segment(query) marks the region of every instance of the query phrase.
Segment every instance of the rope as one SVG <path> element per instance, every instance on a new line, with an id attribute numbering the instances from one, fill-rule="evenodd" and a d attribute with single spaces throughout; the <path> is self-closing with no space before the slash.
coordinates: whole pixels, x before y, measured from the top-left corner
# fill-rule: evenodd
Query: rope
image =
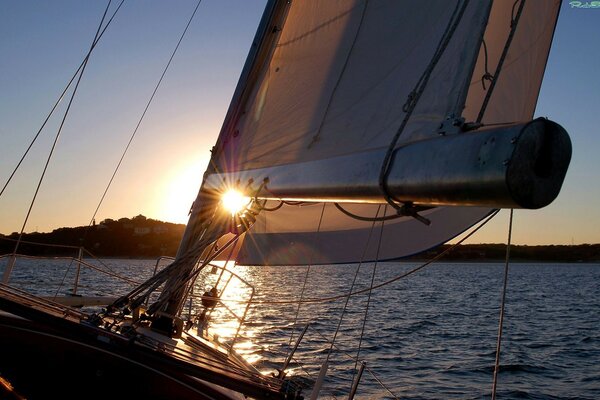
<path id="1" fill-rule="evenodd" d="M 37 186 L 30 204 L 25 218 L 18 238 L 14 249 L 13 254 L 17 254 L 23 234 L 41 186 L 53 155 L 65 122 L 76 94 L 89 59 L 89 55 L 95 46 L 99 37 L 104 20 L 109 9 L 111 0 L 109 0 L 91 45 L 87 56 L 84 61 L 74 88 L 60 124 L 54 139 L 51 149 L 47 158 L 42 172 L 37 184 Z"/>
<path id="2" fill-rule="evenodd" d="M 400 206 L 389 192 L 386 181 L 388 176 L 394 150 L 398 140 L 405 128 L 422 94 L 435 67 L 443 54 L 459 23 L 470 0 L 465 0 L 459 10 L 459 3 L 457 2 L 456 6 L 443 34 L 436 50 L 428 66 L 423 73 L 412 92 L 409 95 L 407 101 L 403 107 L 406 114 L 400 126 L 396 132 L 389 145 L 380 170 L 379 181 L 379 185 L 386 201 L 399 213 L 403 215 L 407 215 L 417 216 L 416 212 L 411 212 L 411 207 Z"/>
<path id="3" fill-rule="evenodd" d="M 484 39 L 483 38 L 482 43 L 482 44 L 484 52 L 484 73 L 481 79 L 482 86 L 484 91 L 488 89 L 486 88 L 485 84 L 485 80 L 493 81 L 494 77 L 494 76 L 489 73 L 488 64 L 488 52 L 486 43 Z"/>
<path id="4" fill-rule="evenodd" d="M 140 126 L 155 96 L 168 69 L 196 13 L 202 0 L 199 0 L 193 12 L 170 57 L 156 85 L 152 94 L 149 99 L 141 116 L 127 144 L 115 169 L 105 189 L 89 223 L 88 228 L 92 225 L 95 218 L 119 169 L 132 142 L 135 137 Z"/>
<path id="5" fill-rule="evenodd" d="M 360 262 L 357 268 L 350 288 L 348 293 L 351 293 L 355 286 L 356 281 L 362 264 L 363 259 L 365 258 L 368 247 L 376 221 L 373 221 L 369 234 L 369 236 L 363 251 Z M 345 303 L 335 332 L 333 337 L 331 341 L 331 345 L 327 355 L 326 361 L 329 361 L 330 356 L 338 334 L 350 299 L 350 295 L 348 295 L 345 300 Z M 382 206 L 379 206 L 376 213 L 375 217 L 376 219 Z M 377 255 L 376 259 L 378 258 L 379 246 L 378 247 Z M 381 234 L 380 239 L 379 245 L 381 242 Z M 382 230 L 383 228 L 383 221 L 382 223 Z"/>
<path id="6" fill-rule="evenodd" d="M 97 38 L 79 66 L 73 74 L 71 78 L 56 101 L 39 129 L 14 169 L 0 191 L 0 198 L 20 167 L 33 145 L 36 141 L 57 107 L 60 104 L 66 93 L 75 79 L 79 74 L 81 70 L 87 62 L 93 50 L 119 10 L 124 2 L 124 0 L 122 0 L 105 26 Z"/>
<path id="7" fill-rule="evenodd" d="M 391 220 L 403 217 L 403 215 L 399 215 L 399 214 L 387 216 L 371 218 L 372 217 L 366 217 L 355 214 L 343 208 L 340 204 L 336 203 L 334 203 L 334 204 L 338 210 L 339 210 L 346 215 L 354 219 L 362 221 L 371 222 L 371 221 L 375 222 L 382 221 Z"/>
<path id="8" fill-rule="evenodd" d="M 296 312 L 293 325 L 292 326 L 292 331 L 290 336 L 289 345 L 292 342 L 295 331 L 295 327 L 298 317 L 300 309 L 308 278 L 309 274 L 311 268 L 312 260 L 307 267 L 302 289 L 301 291 L 300 298 Z M 316 237 L 319 233 L 321 228 L 323 217 L 326 205 L 324 202 L 323 205 L 320 216 L 318 224 L 317 229 L 314 236 L 316 242 Z M 312 252 L 311 257 L 312 259 Z"/>
<path id="9" fill-rule="evenodd" d="M 510 255 L 512 229 L 513 223 L 513 210 L 511 208 L 510 213 L 508 235 L 506 251 L 506 255 L 504 273 L 504 277 L 500 311 L 497 341 L 495 361 L 492 390 L 492 400 L 496 399 L 497 376 L 499 371 L 500 351 L 502 336 L 504 314 L 506 297 Z"/>
<path id="10" fill-rule="evenodd" d="M 514 16 L 514 8 L 519 0 L 517 0 L 513 5 L 511 13 L 511 20 L 509 36 L 508 36 L 502 53 L 492 80 L 491 81 L 489 90 L 487 92 L 476 120 L 476 124 L 481 122 L 490 99 L 493 92 L 509 50 L 513 38 L 525 4 L 525 0 L 521 0 L 516 16 Z"/>
<path id="11" fill-rule="evenodd" d="M 368 293 L 367 302 L 361 329 L 361 334 L 359 338 L 359 342 L 357 350 L 356 359 L 353 374 L 353 382 L 356 373 L 365 329 L 371 300 L 372 290 L 374 283 L 379 257 L 383 234 L 384 226 L 385 222 L 384 221 L 381 223 L 381 227 L 378 244 L 375 260 L 372 273 L 371 281 Z M 387 211 L 387 205 L 384 209 L 384 217 Z"/>

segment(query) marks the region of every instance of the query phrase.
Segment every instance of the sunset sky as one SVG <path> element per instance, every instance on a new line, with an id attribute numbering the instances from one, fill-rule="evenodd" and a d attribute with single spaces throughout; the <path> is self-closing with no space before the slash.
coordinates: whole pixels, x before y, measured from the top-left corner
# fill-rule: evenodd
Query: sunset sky
<path id="1" fill-rule="evenodd" d="M 213 145 L 216 139 L 265 4 L 265 0 L 204 0 L 147 113 L 96 219 L 131 217 L 140 214 L 160 220 L 183 223 L 197 191 Z M 58 227 L 87 225 L 158 80 L 195 6 L 197 1 L 127 1 L 93 52 L 25 231 L 50 231 Z M 516 211 L 513 241 L 518 244 L 565 244 L 600 243 L 600 72 L 600 8 L 575 8 L 566 0 L 562 7 L 536 112 L 561 124 L 570 133 L 573 144 L 573 157 L 562 192 L 553 204 L 541 211 Z M 36 1 L 0 0 L 0 190 L 88 49 L 106 5 L 106 1 Z M 0 199 L 0 233 L 6 234 L 20 230 L 67 101 L 63 101 L 10 185 Z M 503 211 L 473 242 L 502 242 L 506 240 L 508 211 Z"/>

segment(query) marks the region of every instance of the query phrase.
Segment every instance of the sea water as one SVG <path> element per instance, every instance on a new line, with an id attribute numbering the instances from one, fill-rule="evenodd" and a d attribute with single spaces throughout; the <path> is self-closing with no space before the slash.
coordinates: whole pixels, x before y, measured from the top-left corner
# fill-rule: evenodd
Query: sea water
<path id="1" fill-rule="evenodd" d="M 401 398 L 406 399 L 469 399 L 490 398 L 493 375 L 504 270 L 503 263 L 438 263 L 373 290 L 368 289 L 399 277 L 420 264 L 386 262 L 378 264 L 286 267 L 235 267 L 234 271 L 240 279 L 221 276 L 220 285 L 230 282 L 222 296 L 229 309 L 220 308 L 211 315 L 210 330 L 227 342 L 237 335 L 235 348 L 264 373 L 275 373 L 285 359 L 303 327 L 309 326 L 287 374 L 309 392 L 323 362 L 329 358 L 328 371 L 320 398 L 347 398 L 357 366 L 364 362 L 366 366 L 355 397 L 367 399 Z M 497 398 L 505 399 L 600 399 L 600 264 L 511 263 L 509 273 L 498 380 Z M 11 281 L 45 296 L 72 292 L 77 263 L 63 260 L 18 260 Z M 132 285 L 82 267 L 77 290 L 80 295 L 120 295 Z M 100 268 L 139 281 L 152 275 L 156 266 L 154 260 L 87 260 Z M 216 283 L 221 270 L 205 271 L 194 289 L 198 294 Z M 253 301 L 248 308 L 242 301 L 251 297 Z M 7 263 L 4 258 L 0 263 L 0 274 Z M 193 303 L 191 312 L 196 312 L 200 305 Z M 349 291 L 362 293 L 346 298 Z M 238 331 L 238 319 L 244 320 Z"/>

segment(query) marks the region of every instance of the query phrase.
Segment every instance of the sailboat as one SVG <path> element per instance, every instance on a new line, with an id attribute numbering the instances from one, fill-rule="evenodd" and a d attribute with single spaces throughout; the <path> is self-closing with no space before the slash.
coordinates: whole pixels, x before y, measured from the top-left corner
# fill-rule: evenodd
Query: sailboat
<path id="1" fill-rule="evenodd" d="M 290 357 L 275 376 L 264 375 L 218 339 L 204 333 L 202 313 L 188 316 L 183 311 L 198 275 L 222 259 L 241 265 L 312 265 L 398 259 L 426 251 L 462 233 L 500 208 L 540 209 L 558 197 L 572 155 L 568 133 L 559 124 L 544 118 L 532 120 L 561 1 L 532 0 L 508 1 L 448 0 L 420 2 L 375 0 L 321 1 L 271 0 L 267 4 L 206 170 L 175 260 L 144 282 L 96 312 L 87 312 L 11 287 L 7 266 L 0 289 L 0 334 L 2 345 L 0 372 L 26 398 L 162 398 L 167 399 L 302 398 L 305 394 L 285 374 Z M 320 375 L 309 395 L 316 399 L 323 379 Z M 375 224 L 382 231 L 378 239 L 370 240 Z M 211 292 L 201 297 L 211 308 Z"/>

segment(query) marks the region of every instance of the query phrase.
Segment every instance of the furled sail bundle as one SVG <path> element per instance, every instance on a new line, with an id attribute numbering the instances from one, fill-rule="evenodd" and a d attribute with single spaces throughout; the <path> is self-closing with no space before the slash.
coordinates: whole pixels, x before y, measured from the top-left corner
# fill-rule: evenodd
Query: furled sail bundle
<path id="1" fill-rule="evenodd" d="M 235 185 L 249 195 L 269 200 L 254 225 L 236 251 L 240 264 L 312 264 L 395 258 L 414 254 L 449 240 L 499 207 L 540 208 L 557 196 L 570 158 L 570 143 L 565 131 L 550 121 L 538 120 L 531 122 L 559 9 L 560 1 L 531 0 L 511 1 L 457 1 L 334 0 L 278 2 L 269 3 L 222 129 L 188 229 L 196 232 L 204 193 L 218 193 Z M 381 242 L 372 238 L 373 218 L 378 219 L 391 218 L 384 223 Z"/>

